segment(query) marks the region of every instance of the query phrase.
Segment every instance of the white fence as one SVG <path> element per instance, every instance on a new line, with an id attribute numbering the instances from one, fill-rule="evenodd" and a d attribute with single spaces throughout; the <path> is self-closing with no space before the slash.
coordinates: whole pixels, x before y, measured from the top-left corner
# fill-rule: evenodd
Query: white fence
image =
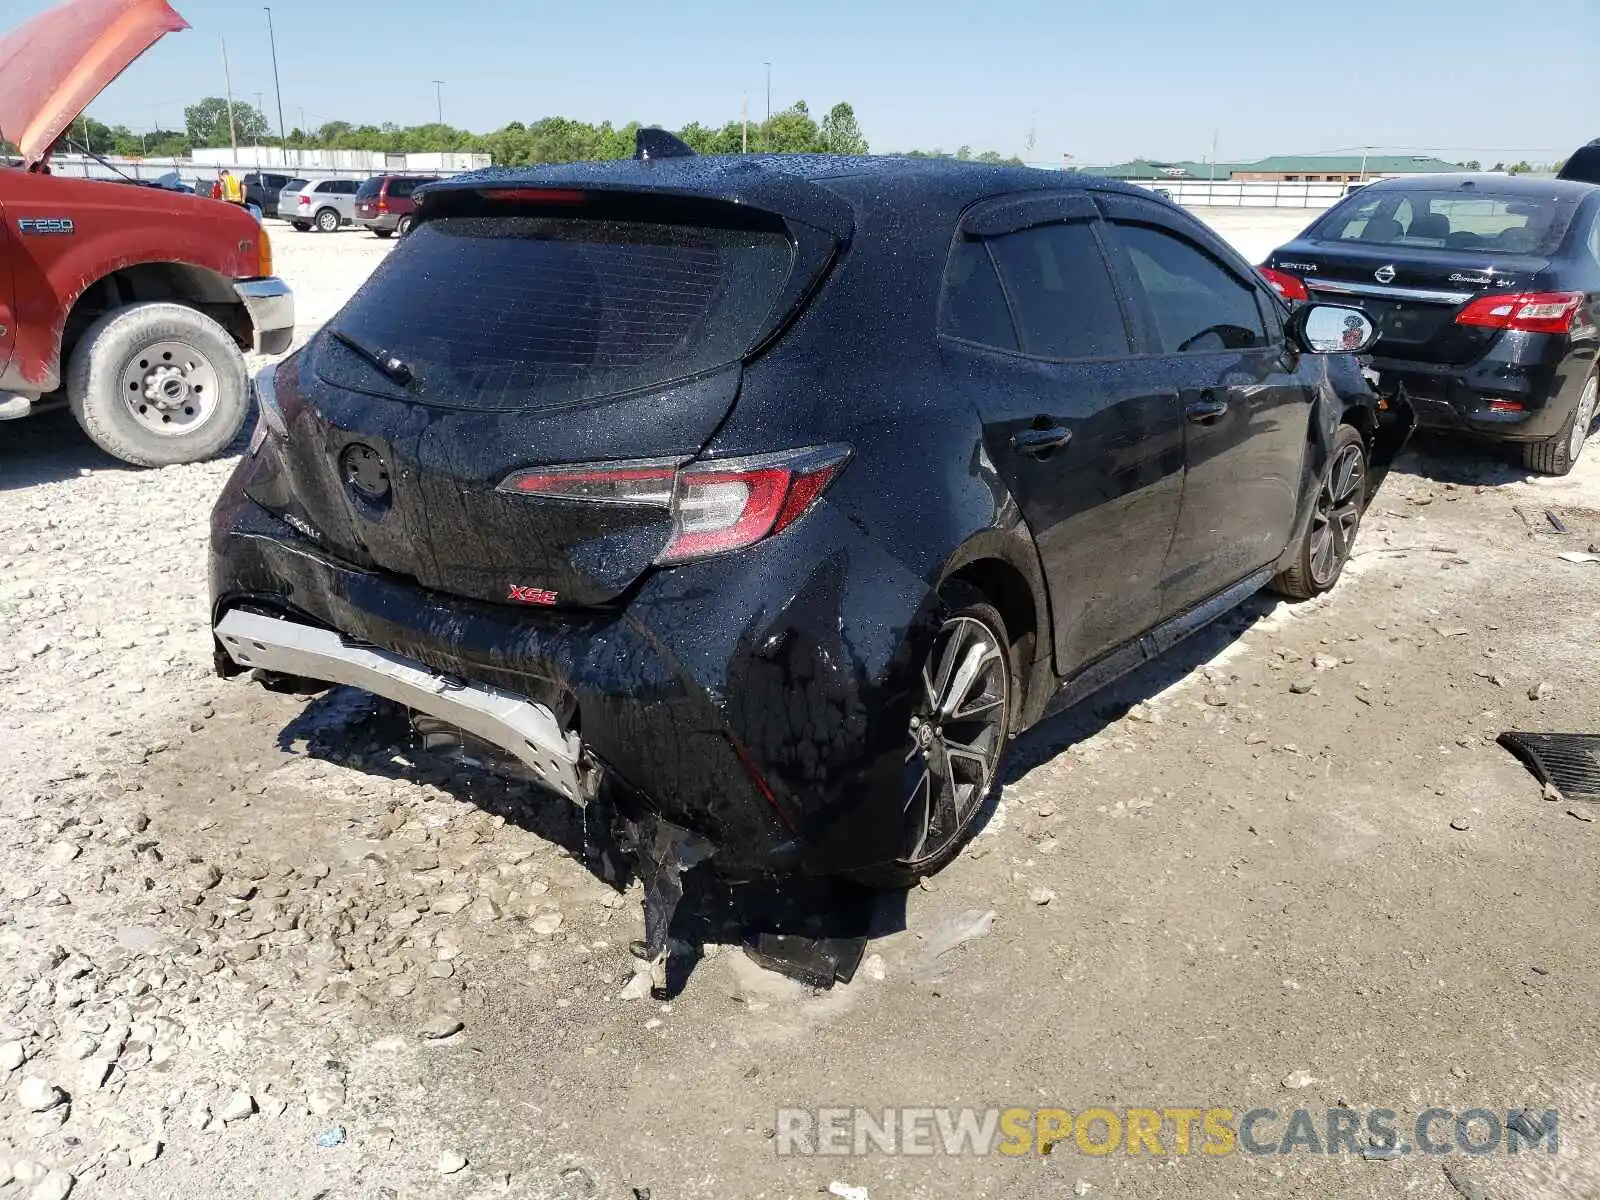
<path id="1" fill-rule="evenodd" d="M 1138 182 L 1140 186 L 1166 192 L 1173 201 L 1184 206 L 1298 208 L 1323 210 L 1331 207 L 1345 195 L 1347 184 L 1338 182 L 1303 182 L 1170 179 Z"/>
<path id="2" fill-rule="evenodd" d="M 433 173 L 447 174 L 490 166 L 488 155 L 436 154 L 385 155 L 359 151 L 321 152 L 288 152 L 291 156 L 300 155 L 330 158 L 348 156 L 365 164 L 345 166 L 315 162 L 305 165 L 282 165 L 283 152 L 274 148 L 264 148 L 258 157 L 255 148 L 241 148 L 236 157 L 228 150 L 201 150 L 192 158 L 126 158 L 106 155 L 104 162 L 82 154 L 61 153 L 50 156 L 50 171 L 60 177 L 111 180 L 126 178 L 138 181 L 151 181 L 176 174 L 183 183 L 207 194 L 219 168 L 226 166 L 237 175 L 263 170 L 292 173 L 306 179 L 334 177 L 361 179 L 390 172 Z"/>
<path id="3" fill-rule="evenodd" d="M 194 165 L 204 167 L 233 166 L 237 164 L 252 164 L 250 168 L 302 174 L 308 171 L 337 172 L 343 175 L 368 175 L 394 171 L 417 172 L 459 172 L 486 168 L 492 165 L 490 155 L 481 153 L 445 152 L 394 153 L 357 150 L 288 149 L 252 146 L 239 148 L 237 152 L 227 149 L 196 149 L 193 154 Z"/>

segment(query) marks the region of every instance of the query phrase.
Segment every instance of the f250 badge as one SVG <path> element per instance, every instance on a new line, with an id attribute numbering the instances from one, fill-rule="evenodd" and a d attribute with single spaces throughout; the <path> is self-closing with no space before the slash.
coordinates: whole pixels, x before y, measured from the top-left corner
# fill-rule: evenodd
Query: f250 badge
<path id="1" fill-rule="evenodd" d="M 41 218 L 22 218 L 17 221 L 19 231 L 23 234 L 40 235 L 75 235 L 75 225 L 72 219 L 60 217 L 43 217 Z"/>

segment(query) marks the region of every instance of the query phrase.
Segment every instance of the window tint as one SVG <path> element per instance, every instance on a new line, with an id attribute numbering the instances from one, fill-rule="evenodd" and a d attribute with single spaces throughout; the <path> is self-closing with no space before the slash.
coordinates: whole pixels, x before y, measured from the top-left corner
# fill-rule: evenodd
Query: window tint
<path id="1" fill-rule="evenodd" d="M 410 197 L 416 189 L 424 181 L 411 178 L 395 178 L 390 181 L 387 194 L 391 197 L 400 198 Z"/>
<path id="2" fill-rule="evenodd" d="M 793 245 L 781 230 L 508 216 L 443 218 L 421 225 L 407 238 L 406 253 L 389 256 L 334 321 L 350 335 L 406 360 L 416 374 L 406 398 L 450 407 L 500 410 L 545 407 L 656 385 L 737 361 L 760 335 L 793 267 Z M 336 340 L 321 338 L 314 356 L 316 372 L 335 385 L 384 395 L 391 385 Z"/>
<path id="3" fill-rule="evenodd" d="M 381 193 L 383 181 L 381 177 L 375 177 L 362 182 L 356 193 L 358 199 L 369 199 L 377 197 Z"/>
<path id="4" fill-rule="evenodd" d="M 945 275 L 941 311 L 941 331 L 951 336 L 1008 351 L 1017 351 L 1017 339 L 1000 281 L 985 243 L 977 240 L 961 240 L 953 250 Z"/>
<path id="5" fill-rule="evenodd" d="M 1149 303 L 1163 350 L 1169 353 L 1204 352 L 1265 346 L 1268 341 L 1254 286 L 1249 285 L 1197 247 L 1173 235 L 1142 225 L 1118 224 L 1118 233 Z"/>
<path id="6" fill-rule="evenodd" d="M 999 237 L 988 242 L 1012 307 L 1021 352 L 1049 358 L 1090 358 L 1126 356 L 1130 351 L 1127 333 L 1106 263 L 1088 222 L 1044 225 Z"/>

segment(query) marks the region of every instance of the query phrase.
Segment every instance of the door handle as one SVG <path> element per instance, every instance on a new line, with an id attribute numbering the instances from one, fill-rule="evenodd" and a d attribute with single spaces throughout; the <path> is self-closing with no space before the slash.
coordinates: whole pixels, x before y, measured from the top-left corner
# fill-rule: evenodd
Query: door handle
<path id="1" fill-rule="evenodd" d="M 1229 406 L 1227 400 L 1208 389 L 1201 392 L 1198 399 L 1185 407 L 1184 416 L 1190 423 L 1202 425 L 1213 424 L 1227 413 Z"/>
<path id="2" fill-rule="evenodd" d="M 1073 437 L 1070 430 L 1059 425 L 1043 428 L 1032 428 L 1020 431 L 1011 438 L 1012 449 L 1018 453 L 1036 458 L 1043 458 L 1067 445 Z"/>

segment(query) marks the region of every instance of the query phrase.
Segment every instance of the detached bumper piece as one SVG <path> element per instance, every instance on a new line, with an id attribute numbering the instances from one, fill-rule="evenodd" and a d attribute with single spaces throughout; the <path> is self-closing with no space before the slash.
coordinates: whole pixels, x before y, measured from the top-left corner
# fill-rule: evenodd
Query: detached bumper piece
<path id="1" fill-rule="evenodd" d="M 336 633 L 308 625 L 233 609 L 216 626 L 215 635 L 230 658 L 241 667 L 262 669 L 355 687 L 386 698 L 455 727 L 506 752 L 527 767 L 540 784 L 581 805 L 590 798 L 581 766 L 582 746 L 579 736 L 563 729 L 553 712 L 543 705 L 487 685 L 466 682 L 435 672 L 421 663 L 375 647 L 349 644 Z"/>
<path id="2" fill-rule="evenodd" d="M 286 353 L 292 344 L 295 326 L 295 312 L 292 290 L 276 276 L 236 283 L 234 289 L 248 312 L 254 332 L 254 349 L 257 354 L 274 355 Z"/>

